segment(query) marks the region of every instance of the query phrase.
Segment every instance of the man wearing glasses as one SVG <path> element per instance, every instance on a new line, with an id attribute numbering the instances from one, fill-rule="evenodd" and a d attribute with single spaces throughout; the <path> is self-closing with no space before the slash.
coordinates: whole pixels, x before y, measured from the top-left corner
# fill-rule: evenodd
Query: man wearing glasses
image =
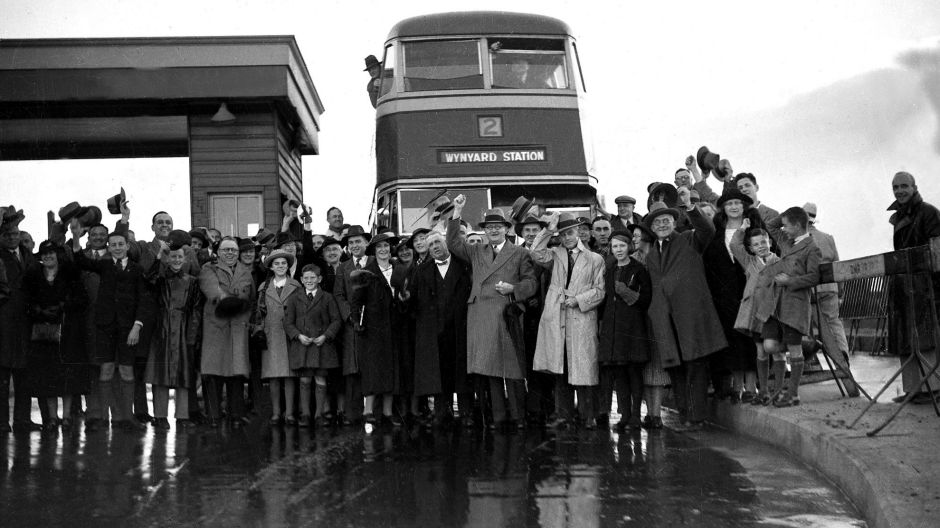
<path id="1" fill-rule="evenodd" d="M 467 198 L 461 195 L 454 199 L 454 212 L 447 229 L 447 245 L 453 255 L 473 268 L 467 320 L 467 373 L 483 375 L 488 382 L 492 404 L 493 420 L 489 427 L 524 427 L 525 422 L 522 415 L 526 366 L 522 320 L 524 301 L 536 292 L 536 279 L 533 262 L 528 250 L 507 242 L 506 233 L 512 226 L 501 209 L 492 209 L 486 212 L 480 226 L 485 232 L 486 239 L 484 244 L 471 245 L 459 237 L 460 217 Z"/>
<path id="2" fill-rule="evenodd" d="M 709 355 L 728 346 L 707 285 L 701 253 L 714 235 L 714 227 L 691 202 L 688 192 L 679 194 L 681 207 L 686 210 L 694 229 L 678 233 L 675 225 L 680 216 L 679 210 L 655 202 L 645 220 L 657 238 L 647 256 L 646 264 L 652 281 L 652 299 L 649 312 L 663 367 L 669 372 L 682 422 L 681 430 L 696 430 L 702 428 L 706 412 L 705 408 L 709 378 L 708 367 Z"/>

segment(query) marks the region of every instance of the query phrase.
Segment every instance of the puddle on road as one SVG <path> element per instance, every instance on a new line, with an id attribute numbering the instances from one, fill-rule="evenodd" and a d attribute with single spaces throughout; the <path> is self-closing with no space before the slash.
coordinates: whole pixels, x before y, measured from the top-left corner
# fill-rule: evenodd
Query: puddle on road
<path id="1" fill-rule="evenodd" d="M 88 437 L 0 438 L 0 453 L 7 454 L 0 473 L 0 508 L 12 514 L 5 526 L 223 526 L 487 526 L 578 526 L 706 526 L 865 527 L 858 514 L 834 487 L 778 450 L 710 429 L 688 437 L 668 430 L 621 435 L 603 431 L 529 432 L 518 435 L 495 435 L 478 432 L 430 433 L 416 430 L 336 431 L 280 430 L 258 425 L 239 431 L 200 430 L 194 434 L 135 435 L 96 433 Z"/>

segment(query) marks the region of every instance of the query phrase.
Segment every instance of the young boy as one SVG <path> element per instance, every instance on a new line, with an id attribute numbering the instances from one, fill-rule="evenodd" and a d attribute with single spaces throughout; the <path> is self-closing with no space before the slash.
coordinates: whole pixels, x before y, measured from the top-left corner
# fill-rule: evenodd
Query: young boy
<path id="1" fill-rule="evenodd" d="M 786 365 L 782 357 L 785 348 L 790 355 L 791 367 L 791 378 L 786 393 L 779 393 L 773 403 L 776 408 L 799 405 L 798 387 L 803 370 L 802 337 L 809 334 L 811 315 L 810 299 L 812 287 L 818 283 L 821 254 L 814 241 L 807 231 L 808 217 L 801 207 L 791 207 L 767 224 L 772 229 L 778 226 L 785 236 L 779 239 L 782 250 L 780 260 L 769 264 L 760 272 L 755 292 L 756 317 L 763 323 L 761 334 L 766 353 L 774 355 L 773 371 L 776 379 L 782 379 Z"/>
<path id="2" fill-rule="evenodd" d="M 341 321 L 339 309 L 333 296 L 319 288 L 322 276 L 320 268 L 314 264 L 308 264 L 302 268 L 301 281 L 304 287 L 303 291 L 298 290 L 288 299 L 284 323 L 284 327 L 290 343 L 289 355 L 290 367 L 301 379 L 301 417 L 299 423 L 301 427 L 310 426 L 310 386 L 312 377 L 316 384 L 315 393 L 316 405 L 314 423 L 318 428 L 326 425 L 323 415 L 328 410 L 325 405 L 327 398 L 326 380 L 329 369 L 339 367 L 338 355 L 333 343 L 341 328 Z"/>
<path id="3" fill-rule="evenodd" d="M 734 325 L 735 329 L 744 334 L 753 337 L 756 347 L 759 394 L 751 403 L 755 405 L 769 405 L 771 401 L 769 386 L 769 375 L 768 354 L 764 347 L 761 335 L 763 323 L 756 318 L 755 292 L 761 272 L 766 266 L 780 260 L 771 250 L 770 236 L 767 231 L 758 227 L 750 228 L 749 219 L 744 219 L 741 227 L 735 232 L 730 245 L 731 250 L 735 258 L 744 268 L 747 279 L 738 314 Z M 774 355 L 775 361 L 779 361 L 782 367 L 785 363 L 785 354 L 781 352 Z M 782 370 L 780 376 L 775 379 L 776 387 L 783 388 Z"/>
<path id="4" fill-rule="evenodd" d="M 136 431 L 146 428 L 133 419 L 132 412 L 134 393 L 134 365 L 135 351 L 143 324 L 147 317 L 147 308 L 140 300 L 146 295 L 144 273 L 140 266 L 128 258 L 128 234 L 126 229 L 118 229 L 108 234 L 108 250 L 111 257 L 93 261 L 85 256 L 79 243 L 84 230 L 74 218 L 70 226 L 73 239 L 73 253 L 75 261 L 81 269 L 93 272 L 100 276 L 98 298 L 95 304 L 96 346 L 96 361 L 101 364 L 99 389 L 104 416 L 111 407 L 113 422 L 127 431 Z M 115 376 L 115 370 L 119 371 L 119 380 Z"/>

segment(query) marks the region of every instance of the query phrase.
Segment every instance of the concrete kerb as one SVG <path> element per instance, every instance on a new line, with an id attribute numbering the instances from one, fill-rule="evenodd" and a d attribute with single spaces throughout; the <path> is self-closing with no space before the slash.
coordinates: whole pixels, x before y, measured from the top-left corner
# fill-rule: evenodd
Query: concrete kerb
<path id="1" fill-rule="evenodd" d="M 735 432 L 786 450 L 804 463 L 816 469 L 838 486 L 855 505 L 873 528 L 899 528 L 936 526 L 938 521 L 936 512 L 940 512 L 940 487 L 931 481 L 940 475 L 936 467 L 937 457 L 930 452 L 934 445 L 929 438 L 934 426 L 922 427 L 925 409 L 915 409 L 913 413 L 905 411 L 891 427 L 878 436 L 870 438 L 864 433 L 879 422 L 894 408 L 892 404 L 877 405 L 869 418 L 852 430 L 844 429 L 844 423 L 857 416 L 864 404 L 864 399 L 832 399 L 807 403 L 804 398 L 804 405 L 795 408 L 777 409 L 746 405 L 732 405 L 722 402 L 713 404 L 710 409 L 711 419 L 717 424 Z M 915 430 L 903 431 L 913 425 Z"/>

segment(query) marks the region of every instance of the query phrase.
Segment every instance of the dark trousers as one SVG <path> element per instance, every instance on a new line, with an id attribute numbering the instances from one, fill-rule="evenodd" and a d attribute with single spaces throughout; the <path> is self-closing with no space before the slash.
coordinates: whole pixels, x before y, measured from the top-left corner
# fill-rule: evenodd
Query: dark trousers
<path id="1" fill-rule="evenodd" d="M 225 386 L 228 409 L 228 415 L 230 419 L 241 419 L 244 415 L 244 378 L 239 376 L 227 377 L 206 375 L 204 379 L 204 394 L 208 414 L 211 420 L 219 420 L 221 416 L 222 391 Z"/>
<path id="2" fill-rule="evenodd" d="M 31 401 L 25 386 L 25 378 L 26 374 L 25 369 L 13 369 L 4 367 L 0 367 L 0 398 L 2 398 L 2 402 L 0 402 L 0 423 L 5 423 L 9 424 L 10 415 L 9 410 L 9 393 L 12 385 L 14 393 L 14 405 L 13 420 L 14 424 L 30 422 L 31 418 Z"/>
<path id="3" fill-rule="evenodd" d="M 555 384 L 554 388 L 555 400 L 556 416 L 561 419 L 570 420 L 574 419 L 574 402 L 575 392 L 577 395 L 577 404 L 578 416 L 584 420 L 593 420 L 595 411 L 594 402 L 594 398 L 595 386 L 573 386 L 568 383 L 566 374 L 555 375 Z"/>
<path id="4" fill-rule="evenodd" d="M 705 420 L 707 395 L 709 380 L 709 358 L 706 357 L 687 362 L 683 361 L 679 366 L 666 369 L 671 377 L 676 406 L 682 418 L 692 422 L 700 422 Z"/>
<path id="5" fill-rule="evenodd" d="M 507 421 L 507 405 L 508 407 L 508 418 L 518 421 L 522 419 L 521 412 L 523 408 L 525 395 L 524 381 L 520 380 L 496 377 L 487 377 L 489 384 L 489 388 L 493 420 L 496 423 Z"/>
<path id="6" fill-rule="evenodd" d="M 361 376 L 357 374 L 344 375 L 345 383 L 346 407 L 345 413 L 348 420 L 358 420 L 362 418 L 364 410 L 364 404 L 361 383 Z M 373 412 L 371 408 L 368 412 Z"/>
<path id="7" fill-rule="evenodd" d="M 149 415 L 145 377 L 146 371 L 146 367 L 148 358 L 137 356 L 134 360 L 134 390 L 133 411 L 135 415 Z"/>

